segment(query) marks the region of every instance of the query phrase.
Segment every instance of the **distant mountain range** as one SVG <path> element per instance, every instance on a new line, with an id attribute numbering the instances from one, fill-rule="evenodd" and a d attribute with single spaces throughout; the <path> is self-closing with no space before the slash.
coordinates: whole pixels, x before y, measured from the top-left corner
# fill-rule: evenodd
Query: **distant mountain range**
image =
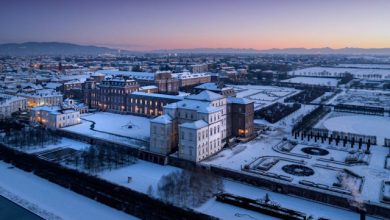
<path id="1" fill-rule="evenodd" d="M 87 46 L 68 43 L 52 42 L 27 42 L 25 43 L 20 43 L 0 44 L 0 55 L 20 56 L 43 55 L 65 55 L 63 56 L 72 55 L 94 55 L 110 53 L 118 53 L 118 49 L 114 49 L 103 47 L 91 46 Z"/>
<path id="2" fill-rule="evenodd" d="M 252 54 L 257 54 L 255 53 L 264 54 L 336 54 L 371 55 L 390 55 L 390 48 L 348 48 L 334 49 L 327 47 L 325 48 L 309 48 L 311 49 L 303 48 L 293 48 L 277 49 L 277 48 L 265 50 L 258 50 L 250 48 L 245 49 L 225 48 L 206 48 L 184 49 L 162 50 L 156 50 L 153 52 L 176 53 L 208 53 L 233 54 L 231 53 L 243 54 L 247 53 Z"/>
<path id="3" fill-rule="evenodd" d="M 205 48 L 183 49 L 156 50 L 139 52 L 124 50 L 120 50 L 121 53 L 135 54 L 136 53 L 202 53 L 233 54 L 309 54 L 343 54 L 366 55 L 390 55 L 390 48 L 348 48 L 334 49 L 328 47 L 324 48 L 313 48 L 309 49 L 305 48 L 295 48 L 277 49 L 259 50 L 248 48 L 236 49 L 238 48 Z M 0 44 L 0 55 L 20 56 L 39 55 L 87 55 L 110 54 L 118 54 L 119 50 L 106 47 L 90 46 L 80 45 L 68 43 L 54 42 L 28 42 L 26 43 L 20 43 Z"/>

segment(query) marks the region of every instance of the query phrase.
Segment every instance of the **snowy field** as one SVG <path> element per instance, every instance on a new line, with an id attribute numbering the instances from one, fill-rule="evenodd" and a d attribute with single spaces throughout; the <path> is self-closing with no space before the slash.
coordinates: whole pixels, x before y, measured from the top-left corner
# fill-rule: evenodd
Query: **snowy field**
<path id="1" fill-rule="evenodd" d="M 265 107 L 272 104 L 276 102 L 282 102 L 286 98 L 298 92 L 298 90 L 290 88 L 278 87 L 271 86 L 249 85 L 227 85 L 234 88 L 237 95 L 236 96 L 240 98 L 246 98 L 250 100 L 254 101 L 255 110 Z"/>
<path id="2" fill-rule="evenodd" d="M 255 124 L 271 126 L 272 127 L 282 129 L 286 131 L 286 135 L 287 134 L 292 131 L 291 130 L 292 126 L 296 121 L 300 120 L 301 117 L 306 114 L 313 110 L 313 109 L 318 106 L 314 105 L 306 105 L 302 104 L 301 107 L 301 108 L 294 112 L 277 122 L 273 124 L 270 123 L 263 119 L 255 119 L 254 122 Z"/>
<path id="3" fill-rule="evenodd" d="M 39 177 L 16 168 L 8 168 L 12 165 L 0 161 L 0 195 L 5 197 L 48 220 L 58 220 L 62 219 L 67 220 L 79 220 L 84 219 L 105 220 L 110 219 L 125 220 L 138 219 L 133 216 L 127 214 L 80 195 L 74 192 L 57 185 Z"/>
<path id="4" fill-rule="evenodd" d="M 369 164 L 360 164 L 349 166 L 320 160 L 320 158 L 328 159 L 332 158 L 336 161 L 343 161 L 347 155 L 346 152 L 342 151 L 329 149 L 327 142 L 323 144 L 319 143 L 314 143 L 314 140 L 309 142 L 297 140 L 299 145 L 297 149 L 291 152 L 296 153 L 305 154 L 298 149 L 304 145 L 322 148 L 328 150 L 331 154 L 324 156 L 312 156 L 309 158 L 305 158 L 278 152 L 273 149 L 274 146 L 281 142 L 283 137 L 287 137 L 290 135 L 283 129 L 279 128 L 273 131 L 267 131 L 255 139 L 247 143 L 242 143 L 231 149 L 225 149 L 211 158 L 202 162 L 204 164 L 218 166 L 238 170 L 260 157 L 268 156 L 275 157 L 280 157 L 297 160 L 302 160 L 305 166 L 313 169 L 317 174 L 307 177 L 292 176 L 281 170 L 282 163 L 270 170 L 274 174 L 293 177 L 292 184 L 299 184 L 299 180 L 306 180 L 325 185 L 335 182 L 338 172 L 321 169 L 316 165 L 331 166 L 340 169 L 347 169 L 365 178 L 362 188 L 361 199 L 365 201 L 379 202 L 381 186 L 381 181 L 390 178 L 390 170 L 384 169 L 385 157 L 388 152 L 387 148 L 380 146 L 371 146 L 371 155 L 369 160 Z M 354 147 L 356 152 L 357 146 Z"/>
<path id="5" fill-rule="evenodd" d="M 280 81 L 283 82 L 294 83 L 299 84 L 316 85 L 329 86 L 336 87 L 339 81 L 338 79 L 334 78 L 330 78 L 312 77 L 295 77 L 293 78 Z"/>
<path id="6" fill-rule="evenodd" d="M 271 199 L 285 207 L 298 210 L 318 217 L 323 216 L 333 219 L 355 219 L 358 215 L 348 211 L 313 202 L 298 198 L 285 195 L 279 194 L 230 180 L 224 180 L 224 191 L 230 193 L 255 199 L 264 197 L 267 192 L 270 195 Z M 153 197 L 159 196 L 155 194 L 160 177 L 182 169 L 170 166 L 164 166 L 144 161 L 139 160 L 136 164 L 115 170 L 102 172 L 98 174 L 99 177 L 115 183 L 143 193 L 146 193 L 149 186 L 153 187 L 154 191 Z M 257 212 L 252 211 L 233 206 L 216 201 L 215 198 L 212 198 L 201 206 L 195 209 L 198 211 L 223 219 L 276 219 Z M 132 177 L 132 181 L 128 184 L 127 180 L 128 177 Z M 317 208 L 322 210 L 318 212 Z"/>
<path id="7" fill-rule="evenodd" d="M 132 217 L 102 205 L 98 204 L 103 207 L 96 207 L 91 204 L 82 204 L 86 201 L 95 202 L 74 193 L 33 175 L 16 169 L 7 169 L 8 165 L 0 162 L 0 180 L 5 179 L 1 175 L 7 176 L 7 181 L 0 181 L 0 187 L 12 192 L 11 197 L 16 200 L 24 197 L 23 203 L 50 219 L 132 219 Z M 352 212 L 299 198 L 275 193 L 262 189 L 229 180 L 224 180 L 224 191 L 230 193 L 255 199 L 264 197 L 267 192 L 270 196 L 271 200 L 280 204 L 287 208 L 294 209 L 318 217 L 323 216 L 332 219 L 356 219 L 358 215 Z M 135 164 L 120 168 L 97 173 L 98 177 L 143 193 L 147 192 L 149 185 L 156 191 L 158 183 L 162 176 L 163 176 L 182 169 L 170 166 L 163 166 L 140 160 Z M 275 219 L 259 213 L 218 202 L 213 197 L 195 210 L 223 219 Z M 264 137 L 257 140 L 261 140 L 266 143 L 261 143 L 257 142 L 250 146 L 240 148 L 238 147 L 234 148 L 235 153 L 220 161 L 227 161 L 240 154 L 248 156 L 248 152 L 254 156 L 250 160 L 255 159 L 257 155 L 252 153 L 256 150 L 259 154 L 265 149 L 269 149 L 272 145 L 276 138 L 267 139 Z M 271 137 L 280 137 L 281 131 L 277 130 L 268 134 Z M 73 205 L 61 207 L 62 202 Z M 128 184 L 128 177 L 133 178 Z M 158 197 L 157 192 L 152 195 Z M 78 199 L 73 203 L 72 199 Z M 77 211 L 87 209 L 89 211 Z M 13 176 L 18 174 L 18 178 Z M 105 212 L 103 215 L 99 212 Z M 95 212 L 96 208 L 100 209 Z M 17 184 L 13 184 L 15 180 Z M 42 192 L 45 192 L 44 197 Z"/>
<path id="8" fill-rule="evenodd" d="M 390 92 L 377 91 L 369 90 L 358 90 L 353 89 L 349 90 L 345 90 L 336 96 L 331 100 L 330 100 L 329 104 L 347 104 L 351 105 L 368 106 L 380 107 L 389 108 L 390 106 Z"/>
<path id="9" fill-rule="evenodd" d="M 99 112 L 91 115 L 82 116 L 83 119 L 89 120 L 95 122 L 95 129 L 101 131 L 108 132 L 124 136 L 135 138 L 144 139 L 148 139 L 150 136 L 150 119 L 145 117 L 117 114 L 105 112 Z"/>
<path id="10" fill-rule="evenodd" d="M 154 191 L 157 189 L 157 185 L 159 181 L 162 176 L 167 175 L 175 171 L 178 171 L 182 169 L 170 166 L 164 166 L 156 164 L 141 160 L 138 160 L 136 164 L 121 168 L 109 171 L 105 171 L 98 174 L 99 177 L 106 180 L 132 189 L 142 193 L 146 193 L 149 186 L 153 187 Z M 132 181 L 128 184 L 128 177 L 132 177 Z"/>
<path id="11" fill-rule="evenodd" d="M 150 135 L 150 120 L 149 118 L 130 115 L 126 115 L 103 112 L 97 112 L 99 113 L 81 115 L 82 123 L 77 125 L 70 126 L 62 129 L 86 135 L 99 138 L 110 140 L 115 142 L 135 145 L 144 145 L 144 143 L 140 143 L 136 140 L 145 141 L 149 141 Z M 94 130 L 91 130 L 91 125 L 95 122 Z"/>
<path id="12" fill-rule="evenodd" d="M 335 131 L 346 132 L 364 135 L 371 135 L 377 137 L 377 143 L 383 146 L 385 138 L 390 138 L 390 117 L 377 116 L 371 115 L 365 115 L 349 113 L 337 112 L 332 112 L 323 118 L 315 127 L 318 128 L 325 128 L 331 131 Z"/>
<path id="13" fill-rule="evenodd" d="M 309 67 L 311 68 L 307 68 L 296 70 L 291 71 L 287 74 L 295 76 L 321 76 L 338 77 L 343 74 L 348 72 L 352 74 L 356 78 L 375 80 L 377 80 L 390 79 L 390 69 L 362 68 L 353 68 L 333 67 Z"/>

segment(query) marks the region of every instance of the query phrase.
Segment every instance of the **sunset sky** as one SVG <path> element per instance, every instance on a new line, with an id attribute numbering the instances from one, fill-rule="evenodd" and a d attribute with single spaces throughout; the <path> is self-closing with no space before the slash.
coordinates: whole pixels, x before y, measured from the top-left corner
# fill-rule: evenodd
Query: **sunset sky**
<path id="1" fill-rule="evenodd" d="M 304 47 L 308 48 L 321 47 L 354 47 L 371 48 L 390 47 L 390 0 L 105 0 L 0 0 L 0 43 L 17 43 L 31 41 L 50 41 L 97 45 L 136 50 L 187 48 L 253 48 L 258 49 Z"/>

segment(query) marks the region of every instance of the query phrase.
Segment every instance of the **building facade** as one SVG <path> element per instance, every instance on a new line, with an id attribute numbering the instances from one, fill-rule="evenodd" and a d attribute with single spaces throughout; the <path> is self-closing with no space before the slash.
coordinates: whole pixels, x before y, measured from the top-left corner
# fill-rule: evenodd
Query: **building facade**
<path id="1" fill-rule="evenodd" d="M 226 97 L 235 97 L 236 95 L 236 93 L 232 87 L 227 87 L 221 82 L 216 83 L 212 82 L 208 82 L 210 83 L 204 83 L 195 87 L 194 89 L 196 93 L 198 93 L 205 90 L 211 91 L 217 93 Z"/>
<path id="2" fill-rule="evenodd" d="M 0 119 L 8 118 L 12 116 L 12 113 L 25 110 L 27 109 L 27 99 L 22 97 L 15 96 L 4 94 L 0 94 Z"/>
<path id="3" fill-rule="evenodd" d="M 207 91 L 202 92 L 202 93 L 185 97 L 184 100 L 164 106 L 164 115 L 158 117 L 151 121 L 151 139 L 150 150 L 154 152 L 163 153 L 171 152 L 178 145 L 178 157 L 197 162 L 206 158 L 220 151 L 226 142 L 226 98 L 218 94 Z M 157 130 L 171 131 L 171 134 L 166 134 L 163 139 Z M 169 143 L 169 145 L 162 145 L 161 143 Z M 162 150 L 165 146 L 170 148 Z"/>
<path id="4" fill-rule="evenodd" d="M 171 95 L 155 93 L 135 92 L 127 95 L 126 98 L 126 107 L 125 109 L 126 113 L 147 116 L 158 116 L 163 114 L 163 106 L 168 104 L 177 102 L 183 99 L 184 97 Z"/>
<path id="5" fill-rule="evenodd" d="M 179 158 L 197 162 L 205 159 L 218 152 L 229 142 L 229 138 L 238 136 L 244 138 L 250 137 L 253 133 L 254 103 L 248 100 L 243 98 L 228 97 L 206 90 L 198 94 L 185 97 L 182 101 L 175 102 L 164 106 L 164 114 L 152 120 L 151 121 L 151 135 L 150 150 L 157 153 L 166 154 L 173 152 L 177 149 Z"/>
<path id="6" fill-rule="evenodd" d="M 206 73 L 197 73 L 183 72 L 181 73 L 173 73 L 171 76 L 179 81 L 179 87 L 181 88 L 188 87 L 192 87 L 200 84 L 209 82 L 211 81 L 211 77 L 210 74 Z"/>
<path id="7" fill-rule="evenodd" d="M 127 95 L 139 89 L 139 84 L 134 80 L 123 78 L 111 78 L 103 80 L 98 84 L 94 79 L 90 78 L 85 81 L 83 88 L 84 98 L 84 103 L 90 108 L 113 112 L 122 113 L 126 112 Z"/>
<path id="8" fill-rule="evenodd" d="M 227 117 L 227 136 L 231 137 L 235 137 L 248 138 L 253 134 L 254 130 L 254 102 L 247 99 L 242 98 L 228 97 L 227 100 L 227 112 L 228 110 Z"/>
<path id="9" fill-rule="evenodd" d="M 177 130 L 176 121 L 168 115 L 162 115 L 151 120 L 150 124 L 151 130 L 151 136 L 153 137 L 150 141 L 150 151 L 160 154 L 166 155 L 176 150 L 177 148 Z"/>
<path id="10" fill-rule="evenodd" d="M 195 64 L 190 66 L 190 69 L 192 73 L 199 73 L 208 72 L 208 67 L 210 66 L 206 63 L 202 63 L 204 64 Z"/>
<path id="11" fill-rule="evenodd" d="M 118 76 L 127 77 L 136 81 L 137 81 L 140 86 L 147 86 L 154 85 L 158 88 L 158 92 L 160 93 L 173 94 L 177 94 L 179 89 L 179 80 L 173 77 L 171 71 L 158 71 L 154 73 L 146 72 L 134 72 L 128 71 L 106 70 L 97 71 L 94 75 L 99 75 L 103 74 L 109 76 Z"/>
<path id="12" fill-rule="evenodd" d="M 47 105 L 51 106 L 55 106 L 60 105 L 63 101 L 63 95 L 60 93 L 53 90 L 40 90 L 33 93 L 19 93 L 18 95 L 27 99 L 27 107 L 30 108 Z"/>
<path id="13" fill-rule="evenodd" d="M 73 109 L 64 109 L 58 106 L 41 106 L 31 109 L 31 121 L 42 125 L 45 127 L 53 129 L 61 128 L 77 124 L 81 123 L 80 122 L 80 112 Z"/>

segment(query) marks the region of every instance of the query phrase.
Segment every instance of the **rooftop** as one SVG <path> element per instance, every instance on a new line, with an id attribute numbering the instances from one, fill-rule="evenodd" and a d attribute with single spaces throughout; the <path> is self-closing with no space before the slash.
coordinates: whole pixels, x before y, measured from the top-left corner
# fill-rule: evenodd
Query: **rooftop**
<path id="1" fill-rule="evenodd" d="M 152 97 L 164 98 L 171 99 L 175 99 L 179 101 L 183 99 L 183 97 L 181 96 L 172 95 L 156 93 L 137 92 L 130 93 L 133 95 L 145 96 Z"/>
<path id="2" fill-rule="evenodd" d="M 59 114 L 70 113 L 77 112 L 73 109 L 64 109 L 59 106 L 49 106 L 45 105 L 43 106 L 39 106 L 32 109 L 32 110 L 37 111 L 42 111 L 49 112 L 49 114 Z"/>
<path id="3" fill-rule="evenodd" d="M 94 73 L 97 74 L 111 75 L 115 76 L 118 75 L 122 75 L 131 77 L 135 79 L 142 80 L 154 80 L 155 76 L 155 74 L 154 73 L 146 72 L 136 72 L 128 71 L 110 70 L 100 70 Z"/>
<path id="4" fill-rule="evenodd" d="M 193 129 L 198 129 L 208 126 L 208 125 L 205 121 L 201 120 L 198 120 L 194 122 L 190 122 L 184 123 L 180 125 L 179 126 L 179 127 Z"/>
<path id="5" fill-rule="evenodd" d="M 195 87 L 196 89 L 200 89 L 214 91 L 222 91 L 230 89 L 233 89 L 229 87 L 220 87 L 215 83 L 210 82 L 208 83 L 204 83 Z"/>
<path id="6" fill-rule="evenodd" d="M 201 101 L 197 100 L 184 100 L 179 102 L 170 104 L 165 106 L 165 107 L 172 108 L 178 108 L 183 109 L 194 110 L 198 112 L 205 113 L 209 113 L 216 112 L 222 110 L 222 107 L 218 107 L 210 106 L 212 105 L 208 102 Z"/>
<path id="7" fill-rule="evenodd" d="M 244 98 L 230 97 L 228 97 L 227 100 L 228 103 L 241 104 L 247 104 L 254 103 L 254 101 Z"/>
<path id="8" fill-rule="evenodd" d="M 205 90 L 198 94 L 194 95 L 187 96 L 186 99 L 196 100 L 205 101 L 213 101 L 217 100 L 222 99 L 225 97 L 221 95 L 207 90 Z"/>
<path id="9" fill-rule="evenodd" d="M 172 118 L 168 115 L 162 115 L 160 116 L 159 116 L 151 120 L 151 123 L 168 124 L 172 122 Z"/>

